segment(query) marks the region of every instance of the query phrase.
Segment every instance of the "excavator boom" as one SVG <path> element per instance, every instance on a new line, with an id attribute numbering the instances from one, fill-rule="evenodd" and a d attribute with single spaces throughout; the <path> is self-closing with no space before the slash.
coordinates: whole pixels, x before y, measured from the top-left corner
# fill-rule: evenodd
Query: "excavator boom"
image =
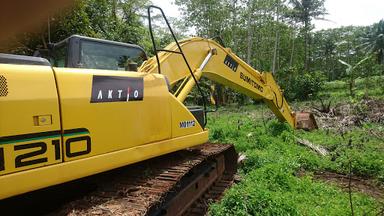
<path id="1" fill-rule="evenodd" d="M 263 100 L 275 114 L 279 120 L 286 122 L 294 128 L 296 127 L 295 115 L 285 99 L 282 91 L 274 79 L 271 73 L 258 71 L 253 68 L 242 60 L 229 49 L 222 46 L 213 40 L 196 37 L 178 42 L 197 81 L 203 76 L 209 79 L 231 88 L 256 100 Z M 155 56 L 144 63 L 139 69 L 140 72 L 151 73 L 158 73 L 159 71 L 166 76 L 171 86 L 172 87 L 182 82 L 175 95 L 180 102 L 183 102 L 194 86 L 196 84 L 189 71 L 187 64 L 181 64 L 183 57 L 179 53 L 180 51 L 176 43 L 172 43 L 162 51 L 158 53 L 160 67 L 160 71 Z"/>

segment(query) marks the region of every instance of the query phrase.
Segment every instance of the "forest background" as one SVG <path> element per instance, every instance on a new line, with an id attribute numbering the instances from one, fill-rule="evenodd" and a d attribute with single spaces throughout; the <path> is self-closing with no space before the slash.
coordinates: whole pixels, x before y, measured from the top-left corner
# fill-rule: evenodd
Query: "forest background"
<path id="1" fill-rule="evenodd" d="M 326 81 L 340 80 L 344 82 L 351 98 L 355 96 L 355 80 L 362 77 L 365 81 L 366 89 L 370 87 L 373 81 L 382 82 L 376 76 L 381 77 L 384 73 L 384 20 L 379 20 L 371 26 L 349 26 L 318 31 L 314 31 L 313 21 L 317 19 L 323 19 L 327 12 L 324 6 L 324 0 L 224 0 L 220 1 L 212 0 L 175 0 L 175 4 L 179 7 L 182 16 L 177 18 L 169 18 L 179 40 L 194 35 L 207 38 L 221 38 L 224 45 L 231 48 L 237 55 L 259 71 L 270 71 L 274 73 L 288 100 L 300 100 L 317 99 Z M 149 0 L 77 0 L 74 6 L 49 17 L 49 21 L 38 30 L 33 33 L 25 33 L 18 36 L 5 47 L 0 47 L 0 52 L 30 55 L 37 49 L 43 49 L 48 47 L 49 42 L 58 42 L 73 34 L 137 44 L 143 47 L 149 55 L 153 55 L 152 44 L 150 40 L 147 23 L 146 6 L 153 3 Z M 243 104 L 251 102 L 251 100 L 218 84 L 215 96 L 218 104 L 236 103 Z M 155 16 L 155 29 L 157 42 L 161 48 L 173 41 L 169 32 L 160 16 Z M 200 103 L 202 99 L 196 91 L 190 95 L 189 101 Z M 211 82 L 203 79 L 202 83 L 208 95 Z M 359 96 L 368 96 L 368 89 L 364 94 Z M 329 95 L 322 94 L 321 97 L 329 98 Z"/>

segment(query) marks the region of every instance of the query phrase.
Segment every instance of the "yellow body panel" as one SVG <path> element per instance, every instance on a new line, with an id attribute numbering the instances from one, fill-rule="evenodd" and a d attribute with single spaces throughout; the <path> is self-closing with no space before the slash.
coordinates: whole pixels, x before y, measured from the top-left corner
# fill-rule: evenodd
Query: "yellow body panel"
<path id="1" fill-rule="evenodd" d="M 7 76 L 10 94 L 5 97 L 0 97 L 0 114 L 1 118 L 0 135 L 0 169 L 2 160 L 5 167 L 0 172 L 0 199 L 72 180 L 101 172 L 204 143 L 208 140 L 208 132 L 203 130 L 191 112 L 170 93 L 164 76 L 155 74 L 101 70 L 96 70 L 19 65 L 1 65 L 1 75 Z M 134 88 L 125 90 L 126 100 L 121 100 L 122 92 L 117 92 L 116 87 L 121 80 L 133 83 Z M 15 168 L 16 158 L 21 155 L 26 157 L 19 159 L 26 165 L 21 168 Z M 27 135 L 28 139 L 20 140 L 12 139 L 8 141 L 9 136 L 23 137 Z M 15 151 L 18 146 L 27 146 L 28 148 Z M 36 164 L 24 163 L 36 160 Z M 139 89 L 137 96 L 135 89 Z"/>
<path id="2" fill-rule="evenodd" d="M 59 145 L 61 139 L 60 134 L 60 120 L 58 99 L 54 76 L 51 67 L 47 66 L 31 66 L 0 64 L 0 75 L 6 78 L 8 92 L 7 96 L 0 97 L 0 138 L 0 151 L 3 155 L 4 169 L 0 168 L 0 176 L 6 174 L 58 163 L 62 161 L 61 156 L 60 147 L 56 153 L 54 144 Z M 48 131 L 57 131 L 49 134 L 43 133 Z"/>
<path id="3" fill-rule="evenodd" d="M 185 107 L 185 106 L 172 95 L 171 101 L 172 111 L 172 136 L 173 138 L 183 136 L 190 134 L 194 134 L 203 131 L 203 129 L 196 119 Z"/>
<path id="4" fill-rule="evenodd" d="M 0 176 L 0 199 L 2 199 L 19 194 L 72 180 L 119 167 L 154 157 L 164 154 L 193 146 L 206 142 L 208 138 L 208 131 L 204 131 L 199 133 L 195 134 L 158 142 L 122 150 L 91 157 L 59 164 L 12 174 L 8 175 Z"/>
<path id="5" fill-rule="evenodd" d="M 98 70 L 55 68 L 62 109 L 63 129 L 68 130 L 76 128 L 87 128 L 92 139 L 92 149 L 91 153 L 83 156 L 72 158 L 65 157 L 65 160 L 72 160 L 90 156 L 133 147 L 156 141 L 163 140 L 171 138 L 171 108 L 169 100 L 170 96 L 164 78 L 158 75 L 133 72 L 117 71 Z M 122 77 L 143 77 L 144 81 L 144 99 L 141 101 L 100 103 L 90 103 L 90 97 L 92 89 L 92 75 Z M 79 143 L 74 145 L 80 145 L 80 148 L 84 148 L 84 144 Z M 65 137 L 64 144 L 66 141 L 69 137 Z"/>
<path id="6" fill-rule="evenodd" d="M 7 97 L 0 97 L 0 137 L 27 133 L 34 133 L 60 129 L 60 122 L 58 104 L 58 99 L 54 75 L 50 66 L 30 66 L 20 65 L 0 64 L 0 75 L 4 76 L 7 79 L 8 93 Z M 35 126 L 33 116 L 38 116 L 41 115 L 52 115 L 52 125 L 42 126 Z"/>

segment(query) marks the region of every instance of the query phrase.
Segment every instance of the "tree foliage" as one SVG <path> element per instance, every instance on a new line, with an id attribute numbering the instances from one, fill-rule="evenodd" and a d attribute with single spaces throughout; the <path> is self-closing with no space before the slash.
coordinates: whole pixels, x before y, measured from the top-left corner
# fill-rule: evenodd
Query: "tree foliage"
<path id="1" fill-rule="evenodd" d="M 380 64 L 384 64 L 384 18 L 377 23 L 370 27 L 366 34 L 366 35 L 363 39 L 363 45 L 366 50 L 366 51 L 376 54 L 377 58 L 377 63 Z"/>
<path id="2" fill-rule="evenodd" d="M 272 1 L 262 0 L 235 0 L 213 1 L 189 0 L 176 0 L 182 11 L 184 22 L 195 29 L 195 33 L 200 36 L 209 37 L 220 36 L 229 47 L 238 55 L 259 71 L 276 71 L 278 81 L 285 89 L 286 93 L 290 99 L 305 99 L 309 96 L 313 97 L 321 88 L 313 85 L 315 80 L 326 78 L 329 81 L 340 79 L 350 80 L 350 76 L 346 72 L 345 68 L 338 60 L 344 61 L 354 65 L 371 53 L 375 53 L 379 60 L 383 58 L 382 52 L 384 21 L 369 27 L 362 27 L 350 26 L 318 31 L 314 31 L 313 20 L 322 19 L 327 14 L 324 5 L 325 0 L 291 0 L 287 1 L 281 0 Z M 368 58 L 354 70 L 354 79 L 358 77 L 367 77 L 379 74 L 383 68 Z M 240 97 L 225 88 L 224 95 L 231 97 Z M 226 100 L 233 101 L 230 97 Z M 242 98 L 237 101 L 244 101 Z"/>
<path id="3" fill-rule="evenodd" d="M 286 15 L 292 19 L 303 24 L 304 28 L 303 29 L 305 42 L 304 45 L 304 65 L 306 72 L 309 68 L 309 64 L 308 51 L 310 44 L 310 32 L 313 28 L 310 22 L 314 19 L 317 19 L 326 14 L 326 11 L 324 5 L 325 0 L 290 0 L 289 2 L 293 7 L 291 11 Z"/>
<path id="4" fill-rule="evenodd" d="M 35 49 L 47 48 L 48 42 L 57 42 L 62 40 L 73 34 L 78 34 L 86 36 L 132 43 L 138 44 L 145 43 L 148 37 L 146 33 L 146 28 L 143 23 L 141 18 L 146 6 L 150 2 L 147 0 L 132 0 L 128 1 L 122 0 L 77 0 L 72 7 L 64 10 L 59 13 L 54 15 L 47 20 L 47 24 L 43 24 L 40 29 L 32 33 L 25 33 L 18 36 L 16 46 L 11 47 L 10 52 L 21 54 L 32 54 Z"/>
<path id="5" fill-rule="evenodd" d="M 176 34 L 179 39 L 193 35 L 209 38 L 221 37 L 224 45 L 232 49 L 237 55 L 259 71 L 275 71 L 279 82 L 284 88 L 290 99 L 307 98 L 299 95 L 304 90 L 298 87 L 297 82 L 313 90 L 306 95 L 314 95 L 319 88 L 311 88 L 312 80 L 306 78 L 316 71 L 329 81 L 338 80 L 351 80 L 349 75 L 339 60 L 354 65 L 369 55 L 376 56 L 363 61 L 353 72 L 354 79 L 359 77 L 368 78 L 374 75 L 382 75 L 384 71 L 384 19 L 374 25 L 363 27 L 351 26 L 315 31 L 312 23 L 314 19 L 322 19 L 326 13 L 323 0 L 224 0 L 220 1 L 212 0 L 174 0 L 175 4 L 179 6 L 182 16 L 177 18 L 169 18 Z M 0 51 L 12 53 L 30 55 L 37 49 L 47 48 L 49 42 L 58 42 L 73 34 L 78 34 L 93 37 L 137 44 L 143 47 L 150 55 L 154 54 L 148 32 L 146 12 L 146 6 L 151 4 L 150 0 L 76 0 L 74 6 L 50 17 L 48 23 L 44 24 L 36 32 L 19 35 L 8 47 L 0 47 Z M 164 47 L 173 40 L 159 16 L 155 14 L 153 23 L 158 47 Z M 249 101 L 243 96 L 224 87 L 217 86 L 219 102 L 237 102 L 241 103 Z M 202 80 L 202 86 L 210 87 L 212 83 L 206 80 Z M 193 101 L 202 100 L 194 97 Z M 209 88 L 204 91 L 209 92 Z"/>

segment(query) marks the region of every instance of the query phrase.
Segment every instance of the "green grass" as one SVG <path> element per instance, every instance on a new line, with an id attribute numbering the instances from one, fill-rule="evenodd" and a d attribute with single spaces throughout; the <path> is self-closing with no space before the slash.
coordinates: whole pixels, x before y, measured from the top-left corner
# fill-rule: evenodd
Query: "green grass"
<path id="1" fill-rule="evenodd" d="M 333 161 L 332 166 L 328 167 L 328 169 L 339 173 L 349 173 L 348 163 L 352 161 L 353 174 L 360 176 L 373 178 L 379 182 L 384 182 L 384 137 L 380 138 L 369 133 L 370 130 L 381 132 L 384 131 L 384 126 L 379 124 L 366 124 L 361 127 L 355 127 L 353 128 L 342 136 L 339 132 L 332 130 L 319 130 L 311 132 L 298 131 L 299 136 L 319 145 L 322 145 L 331 151 L 330 160 Z"/>
<path id="2" fill-rule="evenodd" d="M 334 185 L 327 184 L 313 179 L 310 173 L 316 171 L 325 170 L 343 173 L 348 173 L 348 161 L 352 159 L 354 173 L 365 176 L 370 176 L 379 182 L 383 182 L 384 166 L 384 151 L 381 141 L 366 134 L 364 128 L 356 128 L 342 138 L 337 132 L 318 130 L 314 132 L 293 131 L 287 124 L 280 123 L 275 120 L 262 119 L 261 105 L 240 107 L 227 107 L 209 115 L 208 127 L 210 131 L 210 138 L 211 142 L 230 143 L 234 144 L 237 151 L 246 154 L 247 159 L 239 171 L 242 181 L 228 190 L 223 198 L 219 203 L 211 205 L 209 215 L 350 215 L 349 198 L 348 193 Z M 353 192 L 353 202 L 356 215 L 376 215 L 381 205 L 380 201 L 361 193 Z M 295 144 L 295 136 L 305 138 L 317 144 L 323 145 L 331 150 L 331 156 L 321 157 L 304 147 Z M 306 170 L 309 174 L 303 177 L 296 176 L 299 170 Z M 376 130 L 382 130 L 383 125 L 365 125 Z M 347 145 L 350 138 L 352 142 L 351 147 Z"/>
<path id="3" fill-rule="evenodd" d="M 365 96 L 365 92 L 370 97 L 378 99 L 384 99 L 384 89 L 382 84 L 384 81 L 384 76 L 374 76 L 367 79 L 365 78 L 357 78 L 355 81 L 355 94 L 357 99 L 360 99 Z M 324 90 L 318 96 L 328 96 L 336 101 L 342 101 L 351 100 L 348 86 L 345 81 L 339 80 L 325 83 Z"/>

